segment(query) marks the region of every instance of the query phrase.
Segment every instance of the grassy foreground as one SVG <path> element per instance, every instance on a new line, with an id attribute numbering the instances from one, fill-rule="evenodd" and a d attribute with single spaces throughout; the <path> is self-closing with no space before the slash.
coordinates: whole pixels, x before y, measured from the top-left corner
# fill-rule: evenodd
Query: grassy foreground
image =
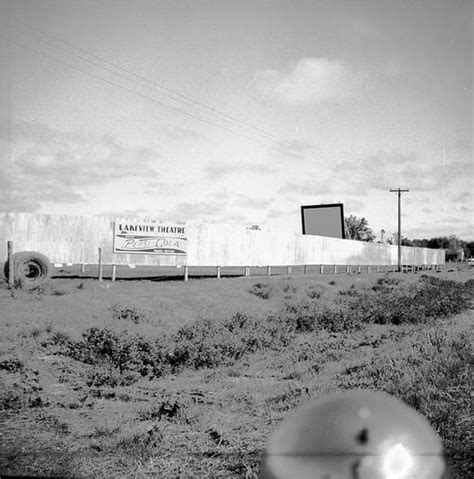
<path id="1" fill-rule="evenodd" d="M 287 412 L 310 399 L 337 390 L 362 387 L 383 390 L 406 401 L 425 416 L 442 437 L 456 478 L 472 478 L 474 473 L 469 446 L 472 442 L 472 425 L 469 366 L 472 360 L 472 303 L 474 283 L 470 270 L 429 274 L 379 274 L 266 278 L 209 279 L 192 281 L 99 283 L 93 280 L 57 279 L 34 291 L 10 291 L 0 284 L 0 474 L 73 477 L 257 477 L 260 460 L 269 436 Z"/>

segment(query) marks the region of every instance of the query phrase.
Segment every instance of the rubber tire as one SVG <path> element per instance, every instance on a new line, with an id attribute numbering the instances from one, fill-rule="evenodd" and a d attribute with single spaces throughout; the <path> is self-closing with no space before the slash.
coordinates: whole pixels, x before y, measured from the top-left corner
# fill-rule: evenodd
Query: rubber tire
<path id="1" fill-rule="evenodd" d="M 48 258 L 42 254 L 32 251 L 26 251 L 22 252 L 18 252 L 13 255 L 14 280 L 16 285 L 26 289 L 30 289 L 40 285 L 50 279 L 52 269 L 51 264 Z M 9 280 L 9 263 L 7 259 L 4 266 L 4 274 L 6 279 Z"/>

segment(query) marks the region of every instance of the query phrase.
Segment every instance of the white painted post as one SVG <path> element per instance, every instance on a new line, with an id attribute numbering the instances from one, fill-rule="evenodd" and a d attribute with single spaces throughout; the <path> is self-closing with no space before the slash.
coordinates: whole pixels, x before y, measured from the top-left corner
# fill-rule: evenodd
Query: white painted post
<path id="1" fill-rule="evenodd" d="M 271 266 L 267 266 L 267 276 L 271 276 Z"/>
<path id="2" fill-rule="evenodd" d="M 320 274 L 324 274 L 324 266 L 322 263 L 320 266 Z"/>
<path id="3" fill-rule="evenodd" d="M 13 241 L 8 241 L 7 244 L 8 267 L 8 284 L 10 288 L 13 288 L 15 283 L 14 282 L 14 277 L 13 250 Z"/>
<path id="4" fill-rule="evenodd" d="M 337 274 L 337 265 L 334 265 L 334 274 Z"/>
<path id="5" fill-rule="evenodd" d="M 114 282 L 116 279 L 116 266 L 114 263 L 112 266 L 112 281 Z"/>
<path id="6" fill-rule="evenodd" d="M 85 273 L 85 263 L 82 263 L 81 266 L 81 273 Z"/>
<path id="7" fill-rule="evenodd" d="M 186 264 L 184 267 L 184 281 L 188 281 L 189 272 L 189 268 Z"/>
<path id="8" fill-rule="evenodd" d="M 360 274 L 361 272 L 361 265 L 358 265 L 357 268 L 357 273 Z"/>
<path id="9" fill-rule="evenodd" d="M 291 266 L 288 265 L 287 268 L 287 275 L 290 275 L 291 273 Z"/>
<path id="10" fill-rule="evenodd" d="M 221 276 L 221 267 L 219 266 L 217 266 L 216 269 L 217 278 L 219 279 Z"/>
<path id="11" fill-rule="evenodd" d="M 380 265 L 377 265 L 377 273 L 381 272 L 380 271 Z"/>
<path id="12" fill-rule="evenodd" d="M 247 265 L 245 268 L 245 277 L 249 277 L 250 275 L 250 269 Z"/>
<path id="13" fill-rule="evenodd" d="M 103 277 L 103 273 L 102 254 L 102 248 L 99 248 L 98 250 L 99 254 L 99 258 L 98 275 L 98 280 L 101 281 L 102 281 Z"/>

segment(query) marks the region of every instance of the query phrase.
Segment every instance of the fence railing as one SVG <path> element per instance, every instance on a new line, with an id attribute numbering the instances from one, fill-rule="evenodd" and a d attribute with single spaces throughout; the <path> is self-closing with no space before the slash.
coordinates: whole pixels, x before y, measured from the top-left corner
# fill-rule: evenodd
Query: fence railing
<path id="1" fill-rule="evenodd" d="M 102 264 L 79 264 L 68 263 L 64 264 L 55 264 L 55 270 L 52 277 L 72 277 L 96 278 L 100 280 L 108 279 L 114 281 L 122 279 L 153 279 L 170 280 L 174 279 L 187 281 L 193 278 L 212 278 L 249 277 L 261 277 L 310 275 L 364 274 L 398 272 L 398 265 L 364 265 L 322 264 L 254 266 L 157 266 Z M 446 264 L 430 264 L 428 265 L 402 265 L 401 272 L 440 271 L 445 269 Z"/>

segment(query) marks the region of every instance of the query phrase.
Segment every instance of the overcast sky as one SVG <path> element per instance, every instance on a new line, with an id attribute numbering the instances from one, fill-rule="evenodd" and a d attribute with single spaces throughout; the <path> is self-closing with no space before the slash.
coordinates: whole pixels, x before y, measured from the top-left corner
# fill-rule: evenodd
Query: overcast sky
<path id="1" fill-rule="evenodd" d="M 1 140 L 0 210 L 14 212 L 129 215 L 176 221 L 194 220 L 233 223 L 300 232 L 300 205 L 343 202 L 346 215 L 364 216 L 378 236 L 382 227 L 389 235 L 397 230 L 397 195 L 387 190 L 401 186 L 411 190 L 402 196 L 402 235 L 412 238 L 455 234 L 464 239 L 473 239 L 472 84 L 473 68 L 472 41 L 473 9 L 471 0 L 342 0 L 216 0 L 212 1 L 116 0 L 0 0 L 0 82 Z"/>

